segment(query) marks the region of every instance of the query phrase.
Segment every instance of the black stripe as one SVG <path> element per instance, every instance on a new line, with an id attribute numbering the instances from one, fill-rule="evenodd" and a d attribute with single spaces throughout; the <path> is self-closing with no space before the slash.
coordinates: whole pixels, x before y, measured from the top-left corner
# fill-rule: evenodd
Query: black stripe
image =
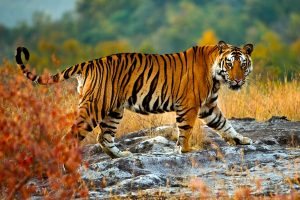
<path id="1" fill-rule="evenodd" d="M 153 109 L 154 111 L 158 111 L 159 101 L 159 99 L 156 99 L 155 104 L 154 102 Z"/>
<path id="2" fill-rule="evenodd" d="M 58 82 L 59 80 L 59 74 L 57 74 L 52 77 L 52 78 L 54 82 Z"/>
<path id="3" fill-rule="evenodd" d="M 95 119 L 93 117 L 92 119 L 93 127 L 96 127 L 97 125 L 97 123 Z"/>
<path id="4" fill-rule="evenodd" d="M 153 70 L 153 61 L 151 58 L 151 62 L 149 63 L 151 63 L 149 67 L 149 73 L 148 71 L 147 81 L 149 79 L 152 74 Z M 145 66 L 145 68 L 146 68 L 146 67 Z"/>
<path id="5" fill-rule="evenodd" d="M 115 132 L 111 130 L 105 130 L 104 134 L 103 132 L 103 137 L 106 138 L 104 136 L 108 134 L 109 135 L 112 137 L 116 136 L 115 135 Z"/>
<path id="6" fill-rule="evenodd" d="M 109 139 L 104 138 L 102 139 L 108 143 L 112 143 L 112 141 L 107 140 Z"/>
<path id="7" fill-rule="evenodd" d="M 176 114 L 177 112 L 177 115 L 182 116 L 183 116 L 189 112 L 191 110 L 195 108 L 190 108 L 186 110 L 182 109 L 184 110 L 177 110 Z M 185 112 L 181 113 L 180 112 L 184 111 Z"/>
<path id="8" fill-rule="evenodd" d="M 22 65 L 23 63 L 21 56 L 22 51 L 23 52 L 25 56 L 26 61 L 28 61 L 30 56 L 28 49 L 24 47 L 18 47 L 16 51 L 17 51 L 15 58 L 17 63 L 17 64 Z M 22 67 L 23 69 L 23 66 Z M 25 69 L 25 66 L 24 67 Z"/>
<path id="9" fill-rule="evenodd" d="M 176 70 L 176 59 L 174 54 L 170 57 L 172 57 L 174 64 L 174 66 L 169 66 L 172 68 L 170 69 L 172 73 L 171 78 L 171 83 L 170 88 L 171 86 L 171 94 L 173 99 L 174 95 L 174 89 L 175 91 L 174 82 L 174 78 Z"/>
<path id="10" fill-rule="evenodd" d="M 225 119 L 220 127 L 217 127 L 217 130 L 221 130 L 225 125 L 226 123 L 226 119 Z"/>
<path id="11" fill-rule="evenodd" d="M 170 102 L 170 98 L 166 99 L 168 100 L 163 104 L 163 110 L 168 111 L 168 107 Z"/>
<path id="12" fill-rule="evenodd" d="M 158 71 L 151 83 L 150 85 L 150 89 L 148 93 L 144 98 L 142 102 L 142 106 L 144 107 L 146 111 L 150 112 L 151 111 L 150 108 L 150 102 L 153 94 L 157 86 L 158 82 L 159 75 L 159 71 Z"/>
<path id="13" fill-rule="evenodd" d="M 181 66 L 180 64 L 179 68 L 181 68 L 180 73 L 179 79 L 180 78 L 181 79 L 182 78 L 183 68 L 184 67 L 183 62 L 181 58 L 180 53 L 178 53 L 178 57 L 180 61 Z M 178 94 L 180 90 L 180 85 L 179 83 L 175 96 L 178 98 Z"/>
<path id="14" fill-rule="evenodd" d="M 189 125 L 181 125 L 183 126 L 178 126 L 179 129 L 187 130 L 193 128 Z"/>
<path id="15" fill-rule="evenodd" d="M 200 113 L 199 117 L 202 119 L 207 117 L 211 115 L 212 114 L 215 107 L 213 107 L 209 109 L 207 113 L 206 111 L 201 113 Z"/>
<path id="16" fill-rule="evenodd" d="M 213 81 L 213 90 L 212 88 L 213 93 L 217 93 L 220 88 L 220 82 L 214 78 Z M 225 77 L 224 78 L 225 80 Z"/>
<path id="17" fill-rule="evenodd" d="M 76 73 L 79 66 L 79 64 L 76 64 L 73 69 L 72 74 L 71 72 L 71 76 L 74 75 L 75 71 Z"/>
<path id="18" fill-rule="evenodd" d="M 69 74 L 70 72 L 73 68 L 74 67 L 70 67 L 63 72 L 64 74 L 64 79 L 68 79 L 70 77 Z"/>
<path id="19" fill-rule="evenodd" d="M 218 94 L 217 96 L 210 99 L 208 103 L 210 104 L 214 102 L 218 99 Z"/>
<path id="20" fill-rule="evenodd" d="M 112 62 L 112 56 L 108 56 L 106 57 L 109 64 L 113 63 Z"/>
<path id="21" fill-rule="evenodd" d="M 176 118 L 176 122 L 179 123 L 183 122 L 184 120 L 183 116 L 177 116 Z"/>
<path id="22" fill-rule="evenodd" d="M 84 121 L 81 121 L 75 124 L 78 126 L 79 126 L 79 125 L 84 123 Z M 84 118 L 81 114 L 79 117 Z"/>
<path id="23" fill-rule="evenodd" d="M 87 124 L 87 126 L 85 130 L 88 130 L 86 131 L 91 132 L 93 129 L 91 125 L 89 124 Z"/>
<path id="24" fill-rule="evenodd" d="M 115 119 L 119 119 L 118 120 L 122 119 L 122 117 L 123 117 L 121 113 L 117 112 L 113 112 L 113 111 L 109 113 L 109 116 Z"/>
<path id="25" fill-rule="evenodd" d="M 144 73 L 142 73 L 135 82 L 133 88 L 131 98 L 131 102 L 133 106 L 136 103 L 137 99 L 137 94 L 140 90 L 142 88 L 143 84 Z"/>
<path id="26" fill-rule="evenodd" d="M 219 115 L 215 117 L 212 121 L 207 124 L 207 126 L 212 127 L 210 128 L 215 128 L 219 126 L 220 124 L 221 117 L 222 117 L 221 113 L 219 113 Z"/>
<path id="27" fill-rule="evenodd" d="M 164 81 L 162 85 L 163 85 L 161 92 L 161 95 L 160 93 L 162 101 L 164 101 L 166 97 L 167 93 L 168 86 L 167 81 L 168 77 L 167 79 L 168 75 L 167 77 L 167 68 L 166 70 L 167 66 L 167 62 L 166 59 L 162 56 L 164 63 L 163 65 L 164 69 Z"/>
<path id="28" fill-rule="evenodd" d="M 102 122 L 101 121 L 100 126 L 103 128 L 116 129 L 116 127 L 106 124 L 108 123 Z"/>
<path id="29" fill-rule="evenodd" d="M 79 133 L 78 133 L 75 135 L 73 136 L 80 141 L 81 141 L 86 138 L 84 137 L 86 136 L 83 136 Z"/>
<path id="30" fill-rule="evenodd" d="M 138 61 L 140 62 L 140 66 L 142 66 L 143 56 L 144 55 L 140 53 L 136 55 L 138 55 Z"/>
<path id="31" fill-rule="evenodd" d="M 232 128 L 230 127 L 225 130 L 222 132 L 226 132 L 230 129 Z"/>

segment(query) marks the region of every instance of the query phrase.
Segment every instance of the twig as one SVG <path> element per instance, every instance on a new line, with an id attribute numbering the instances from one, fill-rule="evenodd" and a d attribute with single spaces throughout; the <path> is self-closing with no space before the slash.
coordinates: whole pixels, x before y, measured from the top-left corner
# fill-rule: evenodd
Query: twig
<path id="1" fill-rule="evenodd" d="M 29 180 L 30 176 L 25 176 L 14 188 L 10 193 L 7 198 L 7 200 L 12 200 L 16 192 Z"/>

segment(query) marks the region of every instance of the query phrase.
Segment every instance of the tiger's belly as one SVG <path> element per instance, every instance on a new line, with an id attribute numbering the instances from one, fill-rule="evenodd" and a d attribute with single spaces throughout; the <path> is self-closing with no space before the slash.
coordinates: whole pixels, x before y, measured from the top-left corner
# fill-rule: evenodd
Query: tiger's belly
<path id="1" fill-rule="evenodd" d="M 159 113 L 170 112 L 175 111 L 175 105 L 171 99 L 172 98 L 152 97 L 149 98 L 145 97 L 130 97 L 126 103 L 125 104 L 125 108 L 126 108 L 134 112 L 147 115 L 148 114 L 155 114 Z"/>

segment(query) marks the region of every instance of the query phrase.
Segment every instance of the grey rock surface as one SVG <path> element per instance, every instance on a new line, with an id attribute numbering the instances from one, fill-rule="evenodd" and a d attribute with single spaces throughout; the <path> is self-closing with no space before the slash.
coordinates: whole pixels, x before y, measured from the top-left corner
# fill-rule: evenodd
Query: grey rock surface
<path id="1" fill-rule="evenodd" d="M 283 117 L 273 117 L 265 122 L 258 122 L 253 119 L 232 119 L 231 122 L 238 132 L 254 140 L 254 144 L 245 146 L 230 146 L 225 142 L 212 130 L 204 125 L 204 131 L 211 142 L 206 148 L 183 154 L 174 153 L 175 142 L 162 136 L 150 137 L 149 132 L 159 135 L 160 131 L 173 130 L 172 126 L 159 127 L 155 129 L 139 131 L 125 135 L 117 141 L 120 148 L 129 150 L 133 153 L 132 157 L 112 159 L 103 153 L 98 145 L 89 145 L 84 148 L 84 160 L 89 163 L 89 167 L 80 169 L 83 178 L 90 187 L 90 199 L 104 199 L 114 197 L 148 198 L 163 197 L 197 197 L 205 194 L 211 197 L 217 197 L 225 193 L 231 196 L 238 188 L 245 187 L 250 188 L 253 195 L 289 194 L 293 191 L 300 192 L 300 122 L 292 122 Z"/>

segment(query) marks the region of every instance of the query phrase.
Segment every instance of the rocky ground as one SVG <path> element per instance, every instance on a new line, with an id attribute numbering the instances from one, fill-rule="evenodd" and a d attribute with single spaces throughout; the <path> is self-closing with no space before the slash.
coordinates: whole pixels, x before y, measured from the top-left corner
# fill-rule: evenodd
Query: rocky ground
<path id="1" fill-rule="evenodd" d="M 300 122 L 292 122 L 283 117 L 273 117 L 265 122 L 258 122 L 253 119 L 231 119 L 233 126 L 242 134 L 253 139 L 254 144 L 246 146 L 228 146 L 220 137 L 207 127 L 203 128 L 211 142 L 207 148 L 180 155 L 174 152 L 175 142 L 163 136 L 149 137 L 155 132 L 157 136 L 161 132 L 172 132 L 173 128 L 169 126 L 160 127 L 149 130 L 144 130 L 126 135 L 117 141 L 121 149 L 128 149 L 135 154 L 131 157 L 125 158 L 111 159 L 101 151 L 99 145 L 87 145 L 84 150 L 84 159 L 90 163 L 89 167 L 80 169 L 83 178 L 90 186 L 90 199 L 103 199 L 114 197 L 147 198 L 145 199 L 171 197 L 175 199 L 179 197 L 219 197 L 223 195 L 231 195 L 242 187 L 247 187 L 252 195 L 259 195 L 288 194 L 294 191 L 300 192 Z"/>

